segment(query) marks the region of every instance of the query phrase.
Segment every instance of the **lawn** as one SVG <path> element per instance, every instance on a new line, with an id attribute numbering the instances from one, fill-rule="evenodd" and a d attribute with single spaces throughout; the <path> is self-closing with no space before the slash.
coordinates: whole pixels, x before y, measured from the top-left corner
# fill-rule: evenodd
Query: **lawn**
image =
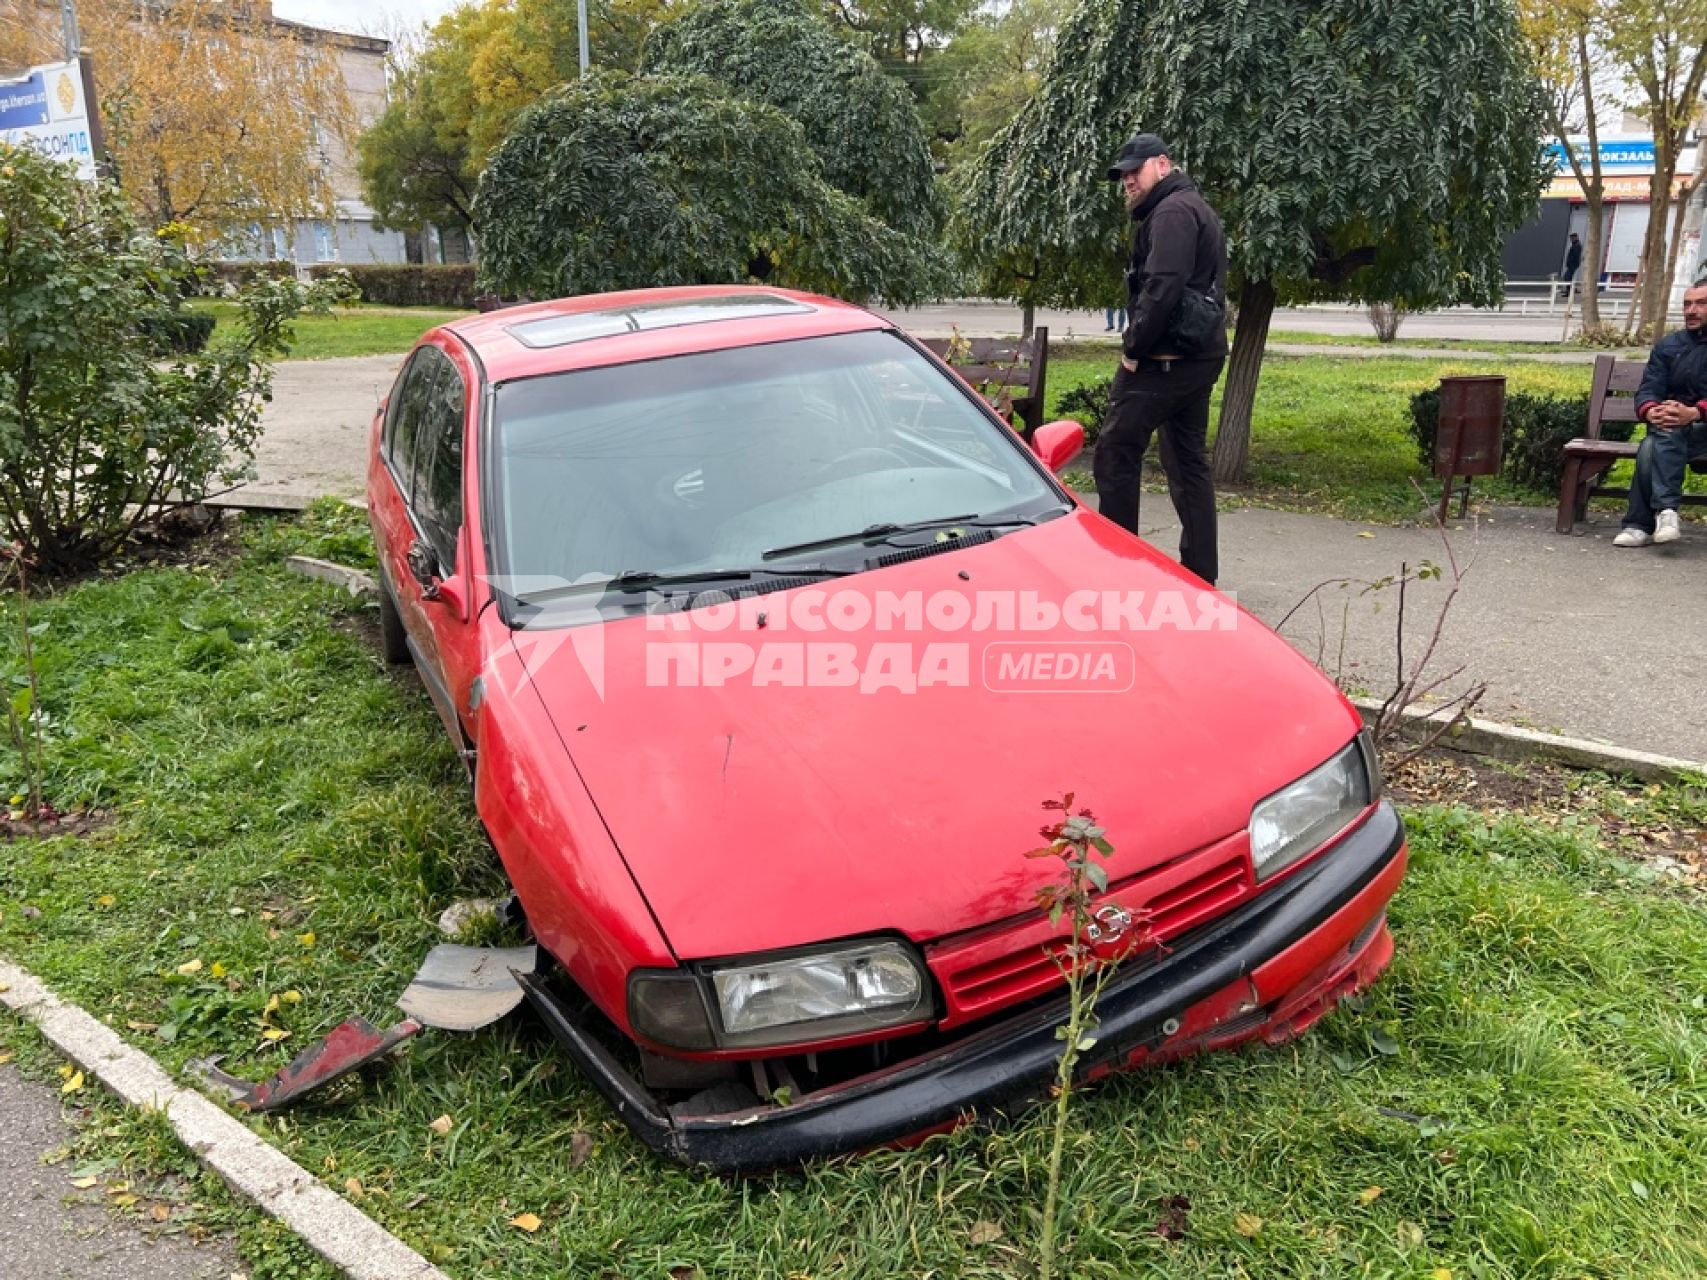
<path id="1" fill-rule="evenodd" d="M 1410 427 L 1409 401 L 1416 392 L 1437 386 L 1443 375 L 1501 374 L 1507 378 L 1507 391 L 1568 396 L 1587 395 L 1592 366 L 1513 361 L 1502 363 L 1408 357 L 1380 358 L 1270 355 L 1264 362 L 1254 409 L 1247 497 L 1267 505 L 1288 506 L 1373 522 L 1414 518 L 1422 507 L 1411 481 L 1438 496 L 1439 484 L 1421 460 Z M 1073 387 L 1109 377 L 1113 354 L 1088 354 L 1079 349 L 1049 363 L 1050 410 Z M 1476 480 L 1477 496 L 1496 501 L 1547 504 L 1557 497 L 1524 490 L 1503 481 Z M 1211 412 L 1212 439 L 1225 378 L 1217 386 Z"/>
<path id="2" fill-rule="evenodd" d="M 1707 1274 L 1707 932 L 1703 898 L 1620 855 L 1645 833 L 1699 843 L 1707 812 L 1702 788 L 1628 789 L 1590 778 L 1539 817 L 1483 813 L 1449 782 L 1439 803 L 1408 810 L 1414 866 L 1391 911 L 1398 958 L 1379 987 L 1287 1049 L 1216 1056 L 1117 1080 L 1081 1100 L 1069 1149 L 1066 1256 L 1071 1276 L 1689 1277 Z M 287 552 L 358 562 L 368 553 L 359 513 L 321 506 L 299 522 L 247 520 L 235 552 L 80 583 L 34 605 L 44 704 L 51 718 L 47 794 L 63 807 L 99 806 L 111 820 L 90 836 L 10 842 L 0 863 L 0 949 L 178 1072 L 192 1058 L 224 1052 L 226 1068 L 257 1079 L 352 1013 L 380 1021 L 436 934 L 433 922 L 449 901 L 500 887 L 456 762 L 416 681 L 387 672 L 376 654 L 373 608 L 283 570 Z M 651 1158 L 529 1018 L 471 1035 L 428 1032 L 390 1064 L 254 1128 L 456 1277 L 1016 1276 L 1030 1273 L 1048 1142 L 1036 1116 L 784 1176 L 725 1183 Z M 110 1178 L 183 1162 L 151 1121 L 99 1111 L 71 1166 L 104 1158 Z M 275 1231 L 246 1229 L 253 1280 L 306 1274 Z M 1300 413 L 1316 384 L 1307 375 L 1268 382 L 1269 414 Z M 1386 393 L 1354 385 L 1337 393 L 1331 439 Z M 40 1068 L 43 1055 L 19 1024 L 0 1019 L 0 1041 Z M 1172 1202 L 1185 1221 L 1179 1239 L 1156 1233 Z M 18 759 L 0 754 L 0 778 L 21 785 Z M 533 1234 L 510 1224 L 525 1212 L 543 1221 Z M 8 599 L 0 623 L 16 634 L 16 603 Z"/>
<path id="3" fill-rule="evenodd" d="M 1648 348 L 1637 346 L 1619 349 L 1591 346 L 1578 342 L 1528 341 L 1505 341 L 1450 338 L 1397 338 L 1393 343 L 1383 344 L 1372 334 L 1340 334 L 1274 329 L 1267 336 L 1269 344 L 1294 344 L 1320 346 L 1386 347 L 1390 349 L 1451 350 L 1485 352 L 1503 355 L 1530 356 L 1570 353 L 1586 356 L 1610 353 L 1625 358 L 1645 358 Z"/>
<path id="4" fill-rule="evenodd" d="M 464 311 L 390 307 L 360 304 L 341 308 L 326 316 L 304 316 L 295 323 L 296 340 L 290 359 L 317 359 L 407 352 L 424 331 L 473 313 Z M 213 340 L 219 342 L 221 331 L 234 324 L 238 312 L 235 303 L 198 300 L 189 305 L 214 314 L 218 320 Z"/>

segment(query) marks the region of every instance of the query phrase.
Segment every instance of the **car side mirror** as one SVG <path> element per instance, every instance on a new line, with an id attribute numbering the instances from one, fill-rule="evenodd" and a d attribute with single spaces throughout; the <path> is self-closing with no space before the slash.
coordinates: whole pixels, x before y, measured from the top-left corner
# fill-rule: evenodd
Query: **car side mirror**
<path id="1" fill-rule="evenodd" d="M 1053 473 L 1058 472 L 1079 455 L 1084 445 L 1085 429 L 1079 422 L 1069 419 L 1051 422 L 1039 427 L 1032 435 L 1031 446 L 1046 468 Z"/>
<path id="2" fill-rule="evenodd" d="M 435 549 L 426 540 L 416 539 L 411 545 L 407 555 L 408 568 L 421 588 L 423 599 L 446 606 L 460 619 L 467 619 L 466 596 L 463 579 L 455 573 L 448 578 L 441 576 L 441 566 Z"/>

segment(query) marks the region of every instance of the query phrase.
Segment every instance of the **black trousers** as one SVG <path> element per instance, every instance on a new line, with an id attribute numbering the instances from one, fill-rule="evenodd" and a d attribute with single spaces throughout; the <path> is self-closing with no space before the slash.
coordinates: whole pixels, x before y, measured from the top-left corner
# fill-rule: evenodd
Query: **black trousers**
<path id="1" fill-rule="evenodd" d="M 1142 462 L 1153 434 L 1160 432 L 1159 453 L 1172 501 L 1181 524 L 1180 559 L 1184 566 L 1212 585 L 1218 576 L 1215 494 L 1206 446 L 1210 398 L 1224 362 L 1221 358 L 1175 361 L 1169 366 L 1144 360 L 1135 374 L 1119 366 L 1112 386 L 1110 410 L 1096 442 L 1093 470 L 1101 514 L 1137 534 Z"/>

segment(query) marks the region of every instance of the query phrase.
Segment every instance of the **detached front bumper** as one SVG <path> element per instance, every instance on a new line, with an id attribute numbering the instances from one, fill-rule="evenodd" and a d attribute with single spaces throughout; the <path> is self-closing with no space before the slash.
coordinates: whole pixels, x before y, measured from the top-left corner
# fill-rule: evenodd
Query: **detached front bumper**
<path id="1" fill-rule="evenodd" d="M 1393 954 L 1383 915 L 1406 865 L 1403 823 L 1385 801 L 1338 846 L 1148 965 L 1116 977 L 1099 1002 L 1098 1042 L 1080 1062 L 1083 1078 L 1092 1079 L 1145 1061 L 1169 1059 L 1262 1036 L 1273 1044 L 1300 1033 L 1338 1000 L 1373 981 Z M 536 977 L 517 977 L 556 1037 L 640 1138 L 659 1155 L 726 1174 L 765 1171 L 897 1142 L 952 1127 L 977 1112 L 1045 1093 L 1055 1077 L 1061 1046 L 1054 1029 L 1065 1020 L 1066 996 L 996 1024 L 937 1052 L 804 1096 L 790 1105 L 721 1116 L 673 1117 Z"/>

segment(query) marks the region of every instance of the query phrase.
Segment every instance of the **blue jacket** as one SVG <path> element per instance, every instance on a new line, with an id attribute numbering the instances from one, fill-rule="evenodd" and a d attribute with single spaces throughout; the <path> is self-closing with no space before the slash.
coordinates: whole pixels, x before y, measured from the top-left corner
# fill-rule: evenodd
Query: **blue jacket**
<path id="1" fill-rule="evenodd" d="M 1707 421 L 1707 327 L 1694 331 L 1684 329 L 1668 334 L 1653 347 L 1636 395 L 1637 416 L 1645 422 L 1648 409 L 1659 402 L 1673 400 L 1696 405 Z"/>

